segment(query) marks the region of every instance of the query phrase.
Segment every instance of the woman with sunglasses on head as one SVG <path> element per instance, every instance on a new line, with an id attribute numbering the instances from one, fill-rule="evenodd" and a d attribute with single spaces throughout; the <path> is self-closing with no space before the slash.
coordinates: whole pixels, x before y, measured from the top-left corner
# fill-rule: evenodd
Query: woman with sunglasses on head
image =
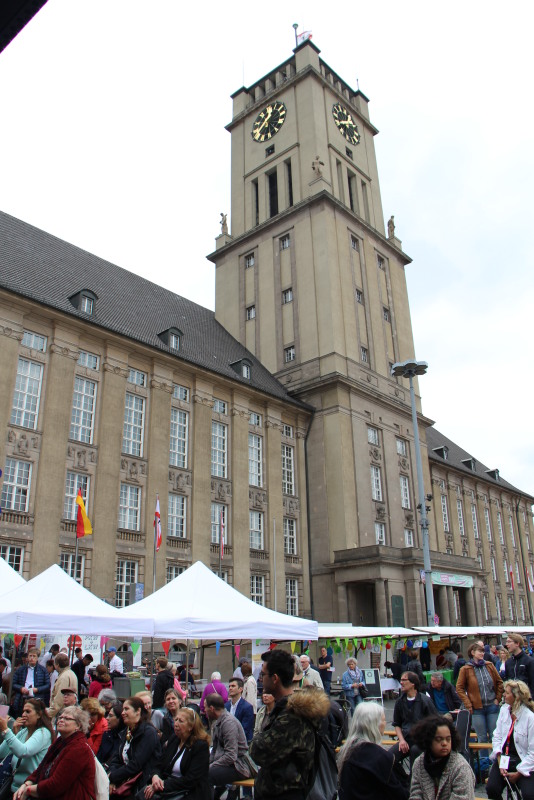
<path id="1" fill-rule="evenodd" d="M 533 800 L 534 796 L 534 703 L 531 698 L 529 688 L 525 682 L 518 680 L 509 680 L 504 685 L 504 699 L 494 731 L 492 743 L 493 750 L 490 757 L 493 762 L 486 787 L 488 797 L 494 800 L 499 800 L 508 783 L 519 788 L 524 800 Z"/>
<path id="2" fill-rule="evenodd" d="M 95 781 L 95 758 L 85 739 L 89 728 L 89 714 L 77 706 L 70 706 L 61 711 L 57 719 L 58 737 L 48 750 L 43 760 L 34 772 L 30 774 L 14 795 L 14 800 L 24 800 L 30 797 L 48 798 L 52 800 L 93 800 Z"/>
<path id="3" fill-rule="evenodd" d="M 132 779 L 136 779 L 132 786 L 131 794 L 146 784 L 161 753 L 161 747 L 158 733 L 155 727 L 150 723 L 143 697 L 134 696 L 127 699 L 123 704 L 122 717 L 126 727 L 119 735 L 119 748 L 109 762 L 110 795 L 116 787 Z"/>
<path id="4" fill-rule="evenodd" d="M 431 716 L 419 722 L 412 730 L 412 737 L 423 753 L 413 762 L 410 792 L 410 800 L 471 800 L 475 800 L 475 776 L 469 763 L 458 751 L 460 740 L 453 722 L 444 716 Z"/>
<path id="5" fill-rule="evenodd" d="M 0 732 L 1 736 L 0 755 L 0 760 L 6 758 L 10 753 L 13 757 L 11 764 L 14 773 L 10 791 L 16 792 L 29 775 L 38 767 L 55 738 L 55 734 L 45 708 L 44 702 L 37 698 L 28 698 L 24 703 L 21 717 L 14 721 L 13 730 L 8 728 L 7 718 L 0 717 Z"/>

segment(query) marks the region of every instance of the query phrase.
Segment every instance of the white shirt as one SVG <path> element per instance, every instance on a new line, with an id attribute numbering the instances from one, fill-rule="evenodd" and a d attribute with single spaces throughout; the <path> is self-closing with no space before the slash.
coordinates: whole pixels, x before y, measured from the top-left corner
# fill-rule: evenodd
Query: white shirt
<path id="1" fill-rule="evenodd" d="M 234 716 L 235 716 L 238 702 L 242 698 L 238 698 L 238 699 L 235 703 L 232 701 L 231 700 L 231 704 L 230 713 Z"/>
<path id="2" fill-rule="evenodd" d="M 33 694 L 34 680 L 34 667 L 28 666 L 27 674 L 25 684 L 25 688 L 29 688 L 29 696 L 33 698 L 34 692 Z"/>
<path id="3" fill-rule="evenodd" d="M 124 669 L 123 663 L 122 659 L 115 654 L 110 660 L 109 665 L 109 671 L 111 672 L 116 671 L 122 674 Z"/>
<path id="4" fill-rule="evenodd" d="M 7 677 L 7 675 L 9 675 L 11 671 L 11 661 L 4 655 L 1 656 L 2 659 L 6 661 L 6 667 L 3 674 L 3 677 Z"/>

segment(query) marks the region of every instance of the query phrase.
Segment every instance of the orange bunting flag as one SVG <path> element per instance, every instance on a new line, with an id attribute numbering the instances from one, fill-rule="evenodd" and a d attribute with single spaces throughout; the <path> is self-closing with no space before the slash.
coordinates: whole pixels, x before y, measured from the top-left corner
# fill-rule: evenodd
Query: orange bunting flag
<path id="1" fill-rule="evenodd" d="M 91 524 L 87 515 L 82 495 L 81 489 L 80 487 L 76 498 L 77 510 L 77 521 L 76 534 L 77 538 L 82 538 L 93 533 Z"/>

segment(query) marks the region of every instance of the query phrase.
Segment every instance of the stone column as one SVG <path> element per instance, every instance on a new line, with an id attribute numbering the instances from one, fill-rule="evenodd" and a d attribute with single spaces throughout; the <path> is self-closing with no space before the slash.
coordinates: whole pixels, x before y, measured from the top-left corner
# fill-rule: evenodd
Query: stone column
<path id="1" fill-rule="evenodd" d="M 473 589 L 469 588 L 465 590 L 466 594 L 467 625 L 467 626 L 471 627 L 476 625 L 476 616 Z"/>
<path id="2" fill-rule="evenodd" d="M 447 587 L 439 585 L 438 590 L 439 597 L 440 619 L 440 624 L 446 626 L 450 626 L 451 622 L 449 611 L 447 595 Z"/>
<path id="3" fill-rule="evenodd" d="M 268 604 L 272 609 L 285 613 L 286 608 L 285 597 L 285 570 L 283 536 L 283 524 L 284 510 L 282 490 L 281 465 L 281 421 L 278 411 L 270 407 L 265 426 L 266 484 L 268 491 L 268 511 L 266 515 L 266 547 L 269 551 L 270 559 L 270 581 L 271 589 Z M 276 520 L 276 547 L 273 553 L 273 520 Z M 275 559 L 276 561 L 276 574 L 277 602 L 275 608 Z"/>
<path id="4" fill-rule="evenodd" d="M 192 498 L 191 519 L 192 561 L 201 560 L 206 566 L 210 566 L 211 516 L 211 426 L 213 402 L 211 385 L 197 379 L 193 390 L 192 451 Z"/>
<path id="5" fill-rule="evenodd" d="M 387 606 L 385 586 L 385 581 L 382 577 L 375 580 L 375 617 L 377 626 L 387 626 Z"/>
<path id="6" fill-rule="evenodd" d="M 453 588 L 449 585 L 446 589 L 447 599 L 449 611 L 450 624 L 454 626 L 456 623 L 456 614 L 453 593 Z"/>
<path id="7" fill-rule="evenodd" d="M 344 620 L 348 622 L 352 622 L 350 614 L 348 598 L 348 587 L 346 583 L 337 584 L 338 617 L 339 620 Z"/>
<path id="8" fill-rule="evenodd" d="M 421 582 L 419 582 L 419 591 L 420 601 L 421 617 L 419 621 L 418 619 L 418 624 L 426 627 L 428 625 L 428 621 L 426 610 L 426 606 L 425 585 Z"/>
<path id="9" fill-rule="evenodd" d="M 234 571 L 234 587 L 248 598 L 250 594 L 250 534 L 249 501 L 248 446 L 249 419 L 248 398 L 235 392 L 231 411 L 232 419 L 232 428 L 229 433 L 231 444 L 232 512 L 231 519 L 232 547 Z M 264 546 L 267 547 L 267 531 L 264 531 Z"/>

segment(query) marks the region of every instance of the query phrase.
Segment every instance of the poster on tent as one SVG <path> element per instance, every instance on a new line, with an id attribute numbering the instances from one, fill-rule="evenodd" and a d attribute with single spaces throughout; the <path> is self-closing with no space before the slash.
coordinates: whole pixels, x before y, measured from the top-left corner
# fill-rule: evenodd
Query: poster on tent
<path id="1" fill-rule="evenodd" d="M 262 663 L 261 654 L 269 650 L 270 644 L 270 640 L 252 640 L 252 666 L 253 674 L 256 679 L 261 671 L 261 667 Z"/>
<path id="2" fill-rule="evenodd" d="M 93 667 L 101 662 L 100 635 L 85 635 L 81 636 L 74 634 L 37 634 L 36 639 L 36 646 L 40 648 L 42 655 L 50 650 L 51 645 L 55 643 L 60 645 L 60 649 L 64 649 L 69 653 L 69 646 L 73 643 L 72 638 L 74 635 L 74 648 L 81 647 L 84 655 L 89 654 L 93 657 Z M 41 643 L 44 642 L 44 650 Z"/>

